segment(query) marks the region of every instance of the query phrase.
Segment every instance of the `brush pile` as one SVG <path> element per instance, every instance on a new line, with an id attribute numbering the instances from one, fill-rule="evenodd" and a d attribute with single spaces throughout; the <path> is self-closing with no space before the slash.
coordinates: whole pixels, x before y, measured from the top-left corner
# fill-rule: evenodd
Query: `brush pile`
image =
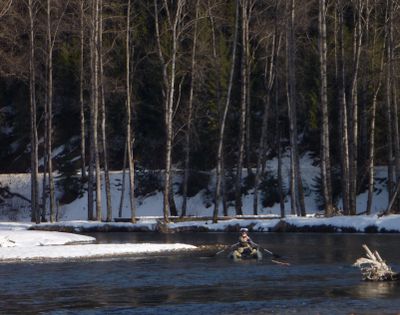
<path id="1" fill-rule="evenodd" d="M 363 248 L 365 249 L 367 257 L 361 257 L 352 265 L 360 268 L 364 280 L 369 281 L 393 281 L 400 280 L 400 275 L 392 270 L 381 257 L 377 251 L 372 252 L 364 243 Z"/>

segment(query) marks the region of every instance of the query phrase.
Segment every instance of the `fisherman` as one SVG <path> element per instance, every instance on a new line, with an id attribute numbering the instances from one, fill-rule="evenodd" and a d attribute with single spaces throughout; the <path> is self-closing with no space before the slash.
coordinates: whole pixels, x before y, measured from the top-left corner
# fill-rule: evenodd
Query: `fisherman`
<path id="1" fill-rule="evenodd" d="M 238 247 L 234 250 L 233 255 L 234 258 L 239 259 L 241 258 L 243 254 L 246 254 L 250 256 L 256 256 L 258 251 L 258 245 L 252 241 L 248 234 L 248 229 L 246 228 L 241 228 L 240 231 L 239 241 L 236 245 Z"/>

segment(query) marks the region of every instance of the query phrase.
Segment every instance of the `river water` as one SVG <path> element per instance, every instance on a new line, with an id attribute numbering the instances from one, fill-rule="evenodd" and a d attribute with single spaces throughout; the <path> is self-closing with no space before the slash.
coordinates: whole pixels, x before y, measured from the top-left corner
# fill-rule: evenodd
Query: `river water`
<path id="1" fill-rule="evenodd" d="M 184 253 L 178 256 L 154 256 L 67 262 L 0 264 L 0 314 L 214 314 L 400 314 L 400 283 L 380 283 L 362 282 L 359 270 L 350 265 L 359 257 L 364 255 L 361 245 L 365 242 L 372 249 L 377 249 L 396 271 L 400 271 L 399 235 L 389 234 L 295 234 L 252 233 L 253 240 L 271 251 L 284 255 L 290 266 L 283 266 L 272 263 L 267 255 L 262 261 L 250 261 L 234 262 L 222 256 L 217 258 L 210 256 L 210 250 L 193 254 Z M 102 243 L 148 242 L 187 243 L 197 245 L 232 244 L 238 236 L 234 233 L 206 233 L 165 235 L 152 233 L 105 233 L 93 235 Z"/>

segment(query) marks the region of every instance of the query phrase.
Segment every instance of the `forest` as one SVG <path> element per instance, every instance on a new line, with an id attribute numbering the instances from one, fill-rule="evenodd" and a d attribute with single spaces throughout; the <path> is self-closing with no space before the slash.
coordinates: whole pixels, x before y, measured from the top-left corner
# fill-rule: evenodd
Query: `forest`
<path id="1" fill-rule="evenodd" d="M 215 223 L 220 215 L 227 215 L 228 204 L 233 204 L 237 215 L 243 214 L 242 196 L 245 191 L 254 190 L 253 214 L 258 214 L 261 192 L 267 191 L 272 203 L 281 203 L 284 217 L 283 197 L 288 193 L 291 201 L 290 214 L 306 216 L 300 159 L 305 152 L 310 152 L 321 171 L 315 182 L 324 216 L 370 213 L 375 184 L 375 166 L 387 166 L 387 197 L 386 213 L 396 213 L 400 208 L 397 196 L 400 190 L 400 148 L 398 96 L 398 78 L 399 2 L 392 0 L 137 0 L 0 0 L 0 173 L 31 173 L 32 220 L 38 223 L 45 218 L 42 209 L 48 207 L 50 221 L 55 221 L 55 179 L 68 193 L 65 202 L 87 189 L 89 220 L 101 220 L 102 187 L 106 187 L 107 221 L 112 221 L 109 171 L 127 169 L 132 223 L 136 220 L 136 197 L 150 186 L 163 192 L 163 214 L 166 222 L 170 215 L 186 216 L 187 198 L 208 185 L 211 172 L 215 179 L 211 214 Z M 172 191 L 173 177 L 178 174 L 183 178 L 179 190 L 183 200 L 181 209 L 176 208 Z M 290 177 L 288 188 L 283 184 L 281 158 L 287 151 L 290 155 Z M 356 196 L 366 190 L 368 194 L 367 209 L 357 209 Z M 271 158 L 278 158 L 277 176 L 270 175 L 264 164 Z M 39 181 L 39 173 L 43 173 L 43 181 Z"/>

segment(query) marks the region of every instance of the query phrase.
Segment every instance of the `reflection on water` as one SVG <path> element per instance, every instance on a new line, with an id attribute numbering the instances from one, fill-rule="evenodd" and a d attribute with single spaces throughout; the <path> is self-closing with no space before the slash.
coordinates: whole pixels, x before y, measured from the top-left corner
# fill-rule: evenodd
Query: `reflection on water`
<path id="1" fill-rule="evenodd" d="M 355 293 L 358 297 L 367 299 L 370 298 L 388 298 L 390 297 L 395 298 L 399 298 L 400 286 L 400 282 L 362 282 L 356 288 Z"/>
<path id="2" fill-rule="evenodd" d="M 289 268 L 272 264 L 270 260 L 234 262 L 224 258 L 209 258 L 208 252 L 191 255 L 143 258 L 133 258 L 57 263 L 0 265 L 0 314 L 24 314 L 28 313 L 55 314 L 241 314 L 289 313 L 314 314 L 379 314 L 386 313 L 395 314 L 400 311 L 400 285 L 396 283 L 382 283 L 362 282 L 359 270 L 350 266 L 362 253 L 361 244 L 366 243 L 377 249 L 388 262 L 399 263 L 400 253 L 395 251 L 398 235 L 370 235 L 294 234 L 271 234 L 253 233 L 253 239 L 261 245 L 285 256 L 293 264 Z M 197 245 L 230 244 L 236 241 L 237 235 L 226 233 L 182 234 L 162 235 L 150 233 L 113 233 L 96 235 L 101 242 L 183 242 Z M 393 269 L 400 270 L 399 266 L 395 264 Z"/>

